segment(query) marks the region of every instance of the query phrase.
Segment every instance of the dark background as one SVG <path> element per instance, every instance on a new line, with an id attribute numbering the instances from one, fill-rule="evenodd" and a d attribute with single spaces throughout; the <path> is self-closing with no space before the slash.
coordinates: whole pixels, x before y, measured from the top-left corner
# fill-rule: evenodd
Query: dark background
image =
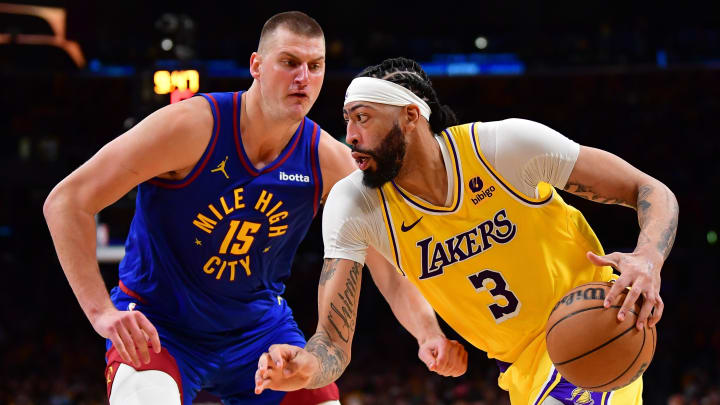
<path id="1" fill-rule="evenodd" d="M 400 55 L 426 61 L 447 53 L 514 53 L 526 68 L 522 75 L 432 77 L 440 100 L 454 108 L 461 122 L 488 121 L 517 117 L 539 121 L 583 144 L 611 151 L 667 184 L 679 199 L 681 211 L 676 244 L 663 270 L 662 296 L 667 308 L 658 329 L 658 349 L 645 378 L 645 401 L 649 404 L 720 404 L 719 248 L 710 231 L 720 231 L 715 194 L 720 182 L 717 158 L 720 147 L 715 119 L 720 113 L 720 15 L 714 2 L 620 2 L 520 1 L 454 3 L 358 2 L 316 3 L 276 2 L 251 6 L 237 2 L 120 2 L 40 1 L 34 3 L 67 8 L 67 38 L 79 43 L 90 65 L 79 69 L 57 48 L 0 43 L 0 404 L 84 404 L 104 402 L 104 344 L 82 313 L 58 264 L 42 214 L 42 203 L 52 187 L 102 146 L 170 99 L 152 94 L 152 72 L 162 65 L 158 60 L 179 60 L 176 66 L 200 69 L 200 91 L 245 90 L 251 83 L 246 71 L 222 77 L 205 74 L 203 61 L 228 60 L 245 70 L 265 20 L 276 12 L 299 9 L 316 18 L 325 31 L 328 50 L 328 69 L 323 92 L 309 115 L 336 137 L 344 137 L 340 100 L 352 76 L 367 65 Z M 507 404 L 506 395 L 496 388 L 497 367 L 481 352 L 466 345 L 471 354 L 467 375 L 457 379 L 439 378 L 426 371 L 416 356 L 417 343 L 399 326 L 365 272 L 352 364 L 338 382 L 347 404 Z M 321 230 L 317 219 L 297 255 L 286 296 L 304 333 L 311 335 L 317 322 L 316 289 L 322 258 Z M 628 208 L 595 204 L 564 194 L 565 199 L 583 211 L 607 250 L 632 251 L 638 232 L 636 213 Z M 134 208 L 133 192 L 99 214 L 101 221 L 109 225 L 111 242 L 122 243 Z M 0 33 L 50 33 L 43 21 L 0 13 Z M 193 21 L 183 32 L 161 33 L 164 12 Z M 117 264 L 100 266 L 109 287 L 117 282 Z M 160 49 L 160 40 L 170 36 L 177 46 L 170 52 Z M 489 48 L 479 51 L 473 44 L 479 34 L 488 38 Z M 179 45 L 187 46 L 185 53 L 176 53 Z"/>

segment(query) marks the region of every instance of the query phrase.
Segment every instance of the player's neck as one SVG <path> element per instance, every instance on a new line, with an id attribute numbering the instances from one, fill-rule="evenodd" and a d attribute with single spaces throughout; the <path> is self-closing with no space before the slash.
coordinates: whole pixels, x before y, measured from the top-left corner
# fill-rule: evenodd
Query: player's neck
<path id="1" fill-rule="evenodd" d="M 278 120 L 271 117 L 263 111 L 259 92 L 251 87 L 248 91 L 242 94 L 240 126 L 240 131 L 243 147 L 255 168 L 259 170 L 266 166 L 276 159 L 290 140 L 296 131 L 300 121 Z"/>
<path id="2" fill-rule="evenodd" d="M 408 139 L 408 143 L 402 168 L 394 181 L 401 187 L 416 196 L 438 206 L 444 206 L 446 202 L 448 186 L 447 172 L 441 150 L 433 134 L 428 130 L 420 130 L 420 132 L 411 134 L 412 139 Z"/>

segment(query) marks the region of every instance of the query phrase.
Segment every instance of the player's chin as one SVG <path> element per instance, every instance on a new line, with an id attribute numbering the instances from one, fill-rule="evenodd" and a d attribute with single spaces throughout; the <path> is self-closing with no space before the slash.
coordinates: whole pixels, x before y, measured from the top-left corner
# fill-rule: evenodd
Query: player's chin
<path id="1" fill-rule="evenodd" d="M 293 119 L 300 119 L 305 116 L 306 116 L 310 109 L 310 105 L 306 105 L 305 103 L 299 102 L 292 102 L 288 107 L 288 111 L 290 115 Z"/>

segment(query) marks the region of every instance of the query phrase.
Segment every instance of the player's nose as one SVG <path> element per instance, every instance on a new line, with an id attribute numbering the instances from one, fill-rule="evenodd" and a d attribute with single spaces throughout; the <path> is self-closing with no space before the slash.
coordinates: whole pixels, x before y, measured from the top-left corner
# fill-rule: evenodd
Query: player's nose
<path id="1" fill-rule="evenodd" d="M 295 77 L 295 82 L 302 85 L 307 85 L 309 82 L 309 69 L 307 63 L 302 63 L 299 68 L 297 73 Z"/>
<path id="2" fill-rule="evenodd" d="M 360 142 L 360 136 L 357 130 L 352 126 L 351 120 L 348 124 L 346 134 L 346 143 L 351 144 L 355 146 Z"/>

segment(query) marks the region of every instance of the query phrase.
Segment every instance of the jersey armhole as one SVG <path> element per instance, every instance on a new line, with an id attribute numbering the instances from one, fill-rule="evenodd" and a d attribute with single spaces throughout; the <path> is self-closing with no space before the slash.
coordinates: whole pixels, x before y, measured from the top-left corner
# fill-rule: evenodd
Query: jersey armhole
<path id="1" fill-rule="evenodd" d="M 147 180 L 147 183 L 162 188 L 173 189 L 177 189 L 185 187 L 194 181 L 203 170 L 211 157 L 219 137 L 220 123 L 220 113 L 217 101 L 211 94 L 200 94 L 210 105 L 213 118 L 213 127 L 210 139 L 201 157 L 189 174 L 182 179 L 176 180 L 165 179 L 157 177 Z"/>
<path id="2" fill-rule="evenodd" d="M 531 206 L 541 206 L 550 202 L 556 192 L 552 186 L 551 186 L 548 194 L 548 190 L 542 189 L 547 195 L 540 193 L 541 197 L 539 198 L 533 198 L 524 194 L 513 186 L 499 173 L 495 169 L 492 165 L 490 165 L 479 146 L 479 139 L 475 127 L 477 123 L 471 123 L 470 132 L 470 138 L 471 136 L 474 151 L 477 158 L 485 168 L 505 190 L 517 200 L 522 203 Z M 541 182 L 538 186 L 539 188 L 543 187 Z"/>

